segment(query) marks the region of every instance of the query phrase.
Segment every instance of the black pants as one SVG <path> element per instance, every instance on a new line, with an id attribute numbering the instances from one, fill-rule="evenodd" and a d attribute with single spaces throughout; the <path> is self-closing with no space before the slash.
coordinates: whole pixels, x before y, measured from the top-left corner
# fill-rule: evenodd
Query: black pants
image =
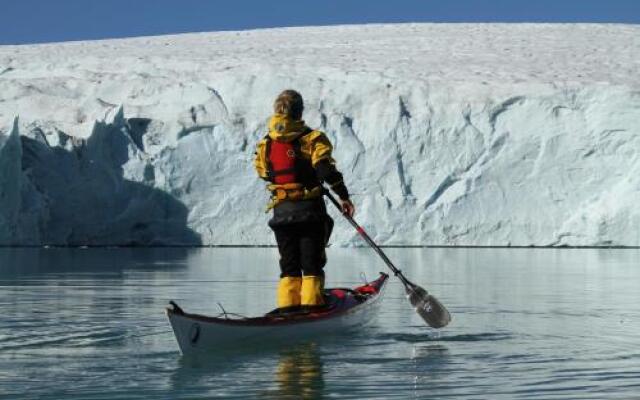
<path id="1" fill-rule="evenodd" d="M 277 242 L 280 255 L 280 259 L 281 277 L 298 277 L 303 275 L 324 276 L 323 269 L 327 262 L 325 248 L 331 233 L 333 226 L 333 221 L 328 215 L 324 221 L 301 222 L 272 226 Z"/>

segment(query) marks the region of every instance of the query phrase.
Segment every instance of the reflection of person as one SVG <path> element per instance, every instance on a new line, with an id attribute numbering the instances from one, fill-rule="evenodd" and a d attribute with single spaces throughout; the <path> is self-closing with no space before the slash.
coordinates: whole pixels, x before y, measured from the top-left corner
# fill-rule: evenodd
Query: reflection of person
<path id="1" fill-rule="evenodd" d="M 278 385 L 278 398 L 313 399 L 318 399 L 322 398 L 324 389 L 323 368 L 321 359 L 314 344 L 305 344 L 282 353 L 278 365 L 275 378 Z"/>
<path id="2" fill-rule="evenodd" d="M 349 198 L 349 194 L 332 156 L 332 146 L 324 133 L 307 127 L 302 119 L 303 100 L 300 94 L 293 90 L 286 90 L 277 97 L 274 104 L 275 113 L 269 120 L 269 132 L 257 145 L 255 167 L 259 176 L 270 183 L 267 188 L 273 193 L 268 209 L 273 208 L 274 212 L 269 225 L 274 231 L 280 254 L 281 277 L 278 288 L 277 300 L 278 308 L 285 310 L 299 307 L 318 306 L 323 304 L 324 267 L 326 263 L 325 247 L 331 232 L 334 221 L 328 216 L 322 194 L 322 182 L 326 182 L 339 197 L 344 212 L 352 216 L 355 209 Z"/>

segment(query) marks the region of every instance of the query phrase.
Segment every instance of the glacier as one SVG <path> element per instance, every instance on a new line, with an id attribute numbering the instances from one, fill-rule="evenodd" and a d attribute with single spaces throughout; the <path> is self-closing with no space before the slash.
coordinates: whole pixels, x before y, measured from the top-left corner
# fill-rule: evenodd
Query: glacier
<path id="1" fill-rule="evenodd" d="M 271 245 L 275 243 L 266 222 L 267 192 L 251 166 L 255 142 L 264 135 L 273 100 L 282 89 L 295 88 L 305 97 L 305 119 L 310 126 L 325 131 L 335 146 L 335 156 L 357 207 L 356 219 L 382 245 L 507 246 L 640 246 L 640 30 L 638 26 L 585 24 L 391 24 L 375 25 L 290 28 L 234 32 L 221 32 L 23 46 L 0 46 L 0 245 Z M 361 245 L 356 233 L 332 210 L 336 222 L 332 245 Z"/>

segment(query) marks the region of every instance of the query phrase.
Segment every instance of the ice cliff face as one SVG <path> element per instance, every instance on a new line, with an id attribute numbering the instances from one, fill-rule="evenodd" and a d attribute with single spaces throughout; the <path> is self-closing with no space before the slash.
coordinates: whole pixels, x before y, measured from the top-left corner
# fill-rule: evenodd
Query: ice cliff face
<path id="1" fill-rule="evenodd" d="M 382 245 L 535 245 L 640 246 L 640 28 L 631 26 L 583 25 L 377 25 L 354 27 L 308 28 L 202 34 L 49 45 L 0 47 L 0 244 L 89 244 L 138 245 L 169 244 L 256 245 L 273 243 L 264 211 L 267 195 L 251 166 L 254 143 L 263 135 L 273 99 L 284 88 L 297 88 L 306 99 L 305 119 L 310 126 L 324 130 L 335 144 L 335 155 L 358 208 L 357 218 Z M 333 244 L 360 243 L 347 224 L 337 220 Z"/>

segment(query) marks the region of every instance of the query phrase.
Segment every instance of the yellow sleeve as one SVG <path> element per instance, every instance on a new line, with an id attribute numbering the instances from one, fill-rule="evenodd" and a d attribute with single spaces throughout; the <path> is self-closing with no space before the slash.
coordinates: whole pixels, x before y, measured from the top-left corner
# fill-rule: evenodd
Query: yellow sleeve
<path id="1" fill-rule="evenodd" d="M 266 140 L 262 139 L 257 143 L 254 161 L 254 166 L 259 177 L 263 179 L 268 179 L 267 173 L 266 152 Z"/>
<path id="2" fill-rule="evenodd" d="M 332 153 L 333 147 L 329 140 L 323 132 L 319 131 L 313 131 L 313 132 L 305 136 L 306 142 L 306 146 L 303 145 L 302 151 L 310 155 L 310 159 L 313 167 L 321 160 L 328 160 L 331 164 L 335 164 L 335 161 L 332 157 Z"/>

